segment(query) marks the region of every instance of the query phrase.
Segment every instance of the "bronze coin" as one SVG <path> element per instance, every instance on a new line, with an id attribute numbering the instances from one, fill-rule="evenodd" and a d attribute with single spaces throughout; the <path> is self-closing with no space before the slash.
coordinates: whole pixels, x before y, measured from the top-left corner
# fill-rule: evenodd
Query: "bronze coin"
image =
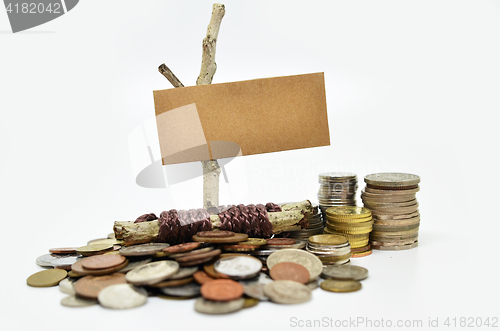
<path id="1" fill-rule="evenodd" d="M 76 254 L 77 247 L 66 247 L 64 248 L 53 248 L 49 249 L 49 252 L 53 254 Z"/>
<path id="2" fill-rule="evenodd" d="M 53 269 L 48 269 L 36 273 L 27 278 L 27 285 L 34 287 L 48 287 L 58 285 L 60 281 L 67 277 L 67 273 L 65 270 Z"/>
<path id="3" fill-rule="evenodd" d="M 203 297 L 208 300 L 221 301 L 227 301 L 234 300 L 240 298 L 243 294 L 244 290 L 242 285 L 235 281 L 228 279 L 218 279 L 206 283 L 202 285 L 200 290 Z"/>
<path id="4" fill-rule="evenodd" d="M 370 249 L 371 245 L 370 243 L 367 245 L 362 247 L 356 248 L 352 248 L 351 246 L 351 252 L 352 254 L 356 253 L 363 252 Z"/>
<path id="5" fill-rule="evenodd" d="M 121 264 L 111 268 L 101 269 L 97 270 L 85 269 L 82 264 L 85 260 L 86 258 L 83 259 L 76 262 L 71 266 L 72 270 L 73 271 L 80 275 L 95 275 L 93 276 L 110 274 L 118 271 L 122 269 L 128 264 L 129 260 L 127 259 Z"/>
<path id="6" fill-rule="evenodd" d="M 114 274 L 99 276 L 93 276 L 89 275 L 84 277 L 80 279 L 74 283 L 74 289 L 77 296 L 87 299 L 97 299 L 99 292 L 106 287 L 111 285 L 118 284 L 122 284 L 127 283 L 125 278 L 125 274 L 121 273 L 112 273 Z"/>
<path id="7" fill-rule="evenodd" d="M 159 283 L 154 284 L 149 286 L 157 288 L 170 287 L 180 286 L 188 284 L 192 282 L 194 278 L 193 277 L 189 277 L 187 278 L 172 280 L 166 280 Z"/>
<path id="8" fill-rule="evenodd" d="M 199 259 L 187 262 L 179 262 L 179 266 L 184 267 L 189 267 L 202 264 L 213 261 L 215 257 L 210 256 L 202 259 Z"/>
<path id="9" fill-rule="evenodd" d="M 168 247 L 163 249 L 163 252 L 168 253 L 179 253 L 191 251 L 199 247 L 202 244 L 199 242 L 187 242 L 189 243 L 185 243 Z"/>
<path id="10" fill-rule="evenodd" d="M 296 243 L 296 239 L 290 238 L 274 238 L 272 239 L 267 239 L 267 245 L 292 245 Z"/>
<path id="11" fill-rule="evenodd" d="M 175 260 L 180 263 L 189 262 L 204 259 L 209 257 L 213 257 L 217 256 L 221 254 L 221 250 L 220 249 L 216 249 L 211 251 L 195 254 L 189 254 L 185 256 L 176 258 Z"/>
<path id="12" fill-rule="evenodd" d="M 115 254 L 116 255 L 97 255 L 93 256 L 83 259 L 82 266 L 85 269 L 97 270 L 101 269 L 105 269 L 115 267 L 123 263 L 126 259 L 124 256 Z"/>
<path id="13" fill-rule="evenodd" d="M 157 252 L 161 251 L 165 248 L 169 247 L 171 245 L 164 243 L 144 243 L 146 244 L 141 244 L 129 246 L 121 248 L 120 253 L 121 255 L 126 256 L 144 256 L 153 255 Z"/>
<path id="14" fill-rule="evenodd" d="M 209 243 L 227 243 L 227 244 L 231 243 L 235 243 L 235 244 L 248 239 L 248 235 L 247 234 L 239 233 L 234 233 L 234 235 L 230 237 L 202 237 L 198 235 L 195 235 L 192 237 L 193 241 Z"/>
<path id="15" fill-rule="evenodd" d="M 235 244 L 233 245 L 223 245 L 222 248 L 226 251 L 251 251 L 261 247 L 257 245 Z"/>
<path id="16" fill-rule="evenodd" d="M 71 270 L 71 265 L 62 265 L 58 266 L 53 267 L 56 269 L 60 269 L 68 271 Z"/>
<path id="17" fill-rule="evenodd" d="M 215 279 L 209 276 L 206 272 L 202 271 L 199 271 L 194 274 L 193 275 L 194 280 L 199 284 L 202 285 L 207 282 L 215 280 Z"/>
<path id="18" fill-rule="evenodd" d="M 198 232 L 196 235 L 200 237 L 214 238 L 227 237 L 231 237 L 235 235 L 236 234 L 232 231 L 200 231 L 202 232 Z"/>
<path id="19" fill-rule="evenodd" d="M 270 270 L 270 275 L 273 280 L 288 280 L 297 282 L 303 284 L 305 284 L 309 282 L 310 275 L 308 270 L 303 266 L 299 264 L 291 262 L 282 262 L 274 265 Z"/>
<path id="20" fill-rule="evenodd" d="M 367 251 L 354 253 L 351 256 L 351 258 L 356 258 L 368 256 L 372 254 L 372 249 L 368 249 Z"/>

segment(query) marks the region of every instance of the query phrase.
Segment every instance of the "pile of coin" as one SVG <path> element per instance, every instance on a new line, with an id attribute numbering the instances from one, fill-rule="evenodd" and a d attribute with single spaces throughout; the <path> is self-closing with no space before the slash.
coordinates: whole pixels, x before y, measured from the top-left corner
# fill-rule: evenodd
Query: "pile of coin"
<path id="1" fill-rule="evenodd" d="M 313 204 L 313 213 L 306 215 L 306 217 L 308 224 L 306 228 L 298 230 L 288 232 L 288 237 L 298 239 L 305 240 L 309 237 L 315 235 L 323 233 L 324 225 L 322 217 L 322 213 L 319 210 L 318 205 Z"/>
<path id="2" fill-rule="evenodd" d="M 371 209 L 374 221 L 373 230 L 370 236 L 370 240 L 372 248 L 382 250 L 402 250 L 411 249 L 418 246 L 418 232 L 420 220 L 420 216 L 418 208 L 418 203 L 415 196 L 419 189 L 420 176 L 402 173 L 378 173 L 365 176 L 364 180 L 366 184 L 366 188 L 362 192 L 361 197 L 365 207 Z"/>
<path id="3" fill-rule="evenodd" d="M 343 172 L 328 172 L 319 174 L 319 179 L 320 187 L 318 193 L 319 206 L 323 214 L 323 219 L 326 219 L 326 209 L 335 206 L 356 206 L 356 202 L 355 198 L 358 185 L 357 184 L 357 175 L 353 173 Z"/>
<path id="4" fill-rule="evenodd" d="M 342 207 L 331 207 L 326 210 L 326 226 L 324 230 L 324 234 L 339 234 L 347 238 L 351 247 L 351 257 L 361 257 L 370 255 L 372 251 L 370 246 L 369 239 L 370 232 L 372 231 L 373 223 L 371 211 L 367 208 L 352 206 L 344 206 Z"/>
<path id="5" fill-rule="evenodd" d="M 351 247 L 346 237 L 341 235 L 325 234 L 308 237 L 306 248 L 307 251 L 317 256 L 321 260 L 324 265 L 339 265 L 348 263 L 350 261 L 351 253 Z"/>

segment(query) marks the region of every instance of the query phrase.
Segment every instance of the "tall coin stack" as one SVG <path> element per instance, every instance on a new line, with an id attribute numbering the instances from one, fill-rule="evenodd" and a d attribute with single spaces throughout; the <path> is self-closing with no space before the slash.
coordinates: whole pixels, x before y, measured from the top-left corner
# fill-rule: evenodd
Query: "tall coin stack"
<path id="1" fill-rule="evenodd" d="M 366 184 L 365 190 L 360 194 L 365 207 L 371 209 L 374 220 L 373 230 L 370 236 L 370 240 L 372 248 L 382 250 L 389 250 L 393 251 L 410 249 L 418 246 L 418 232 L 420 220 L 420 215 L 418 209 L 418 203 L 415 196 L 419 189 L 420 176 L 402 173 L 378 173 L 365 176 L 364 180 Z"/>
<path id="2" fill-rule="evenodd" d="M 308 238 L 306 249 L 309 252 L 317 256 L 322 261 L 323 265 L 335 265 L 346 264 L 350 261 L 351 253 L 351 247 L 346 237 L 341 235 L 323 234 L 321 235 L 315 235 Z"/>
<path id="3" fill-rule="evenodd" d="M 320 187 L 318 193 L 319 206 L 322 212 L 324 221 L 326 218 L 326 209 L 336 206 L 356 206 L 356 202 L 355 197 L 358 186 L 357 183 L 357 175 L 353 173 L 343 172 L 328 172 L 319 174 L 319 179 Z"/>
<path id="4" fill-rule="evenodd" d="M 369 236 L 372 229 L 373 223 L 371 211 L 367 208 L 352 206 L 342 206 L 340 207 L 331 207 L 326 210 L 326 225 L 324 231 L 327 234 L 339 234 L 345 236 L 348 240 L 351 246 L 352 257 L 363 257 L 371 254 L 371 249 L 369 241 Z"/>

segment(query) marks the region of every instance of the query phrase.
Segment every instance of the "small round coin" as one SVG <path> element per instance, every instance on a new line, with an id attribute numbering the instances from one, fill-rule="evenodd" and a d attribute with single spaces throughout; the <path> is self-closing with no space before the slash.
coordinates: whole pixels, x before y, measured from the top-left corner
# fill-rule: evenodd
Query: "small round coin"
<path id="1" fill-rule="evenodd" d="M 61 305 L 68 307 L 78 308 L 79 307 L 85 307 L 95 305 L 98 303 L 97 300 L 90 300 L 77 297 L 73 295 L 71 295 L 64 298 L 60 301 Z"/>
<path id="2" fill-rule="evenodd" d="M 75 295 L 75 292 L 73 282 L 67 278 L 66 278 L 59 282 L 59 290 L 63 293 L 71 295 Z"/>
<path id="3" fill-rule="evenodd" d="M 347 238 L 341 235 L 326 234 L 323 234 L 319 235 L 315 235 L 308 238 L 308 242 L 318 245 L 342 245 L 347 243 Z"/>
<path id="4" fill-rule="evenodd" d="M 125 275 L 121 273 L 112 273 L 114 274 L 99 276 L 93 276 L 89 275 L 84 277 L 80 279 L 74 283 L 74 290 L 78 296 L 87 299 L 97 299 L 99 292 L 103 289 L 111 285 L 118 284 L 122 284 L 126 283 Z"/>
<path id="5" fill-rule="evenodd" d="M 143 305 L 147 300 L 148 295 L 146 291 L 142 288 L 135 287 L 131 284 L 115 284 L 117 285 L 112 285 L 105 288 L 99 293 L 98 298 L 99 303 L 103 306 L 108 308 L 119 309 L 125 309 L 137 307 Z"/>
<path id="6" fill-rule="evenodd" d="M 88 245 L 77 248 L 77 253 L 78 253 L 85 256 L 89 256 L 99 254 L 113 249 L 113 244 L 97 244 L 93 245 Z"/>
<path id="7" fill-rule="evenodd" d="M 103 269 L 115 267 L 122 264 L 126 258 L 121 255 L 95 255 L 82 260 L 82 264 L 83 268 L 88 269 L 96 270 L 97 269 Z"/>
<path id="8" fill-rule="evenodd" d="M 272 267 L 270 271 L 270 275 L 273 280 L 286 280 L 295 281 L 299 283 L 304 284 L 308 283 L 310 278 L 309 271 L 303 266 L 299 264 L 292 262 L 283 262 L 276 264 Z"/>
<path id="9" fill-rule="evenodd" d="M 196 234 L 197 236 L 202 237 L 212 238 L 231 237 L 235 235 L 236 234 L 232 231 L 201 231 Z"/>
<path id="10" fill-rule="evenodd" d="M 53 254 L 76 254 L 77 252 L 77 248 L 75 247 L 65 247 L 63 248 L 53 248 L 49 249 L 49 252 Z"/>
<path id="11" fill-rule="evenodd" d="M 260 271 L 262 267 L 262 262 L 258 259 L 254 257 L 248 256 L 239 256 L 235 257 L 227 257 L 221 258 L 214 263 L 214 267 L 217 272 L 228 276 L 234 279 L 243 279 L 255 277 Z"/>
<path id="12" fill-rule="evenodd" d="M 324 290 L 332 292 L 351 292 L 358 291 L 362 286 L 360 282 L 355 280 L 343 280 L 327 279 L 321 283 L 320 287 Z"/>
<path id="13" fill-rule="evenodd" d="M 416 185 L 420 183 L 420 177 L 416 175 L 404 173 L 374 173 L 376 174 L 371 174 L 364 177 L 365 183 L 376 186 L 391 187 L 408 187 Z"/>
<path id="14" fill-rule="evenodd" d="M 368 269 L 359 266 L 349 265 L 332 265 L 324 268 L 322 275 L 323 277 L 328 278 L 344 280 L 355 280 L 359 281 L 367 278 L 368 274 Z"/>
<path id="15" fill-rule="evenodd" d="M 58 285 L 60 281 L 67 277 L 67 271 L 62 269 L 47 269 L 49 270 L 44 270 L 36 273 L 27 278 L 27 285 L 34 287 L 48 287 Z"/>
<path id="16" fill-rule="evenodd" d="M 311 294 L 311 290 L 307 285 L 301 284 L 297 282 L 286 280 L 279 280 L 268 284 L 264 286 L 264 292 L 266 296 L 270 298 L 271 301 L 282 304 L 297 304 L 306 302 L 310 300 L 312 296 Z"/>
<path id="17" fill-rule="evenodd" d="M 164 243 L 145 243 L 147 244 L 142 244 L 124 247 L 120 250 L 120 254 L 124 256 L 146 256 L 153 255 L 157 252 L 161 251 L 171 245 Z"/>
<path id="18" fill-rule="evenodd" d="M 203 298 L 199 298 L 195 303 L 195 310 L 200 313 L 209 314 L 225 314 L 235 312 L 242 309 L 244 307 L 245 301 L 242 297 L 234 300 L 226 301 L 216 301 L 208 300 Z"/>
<path id="19" fill-rule="evenodd" d="M 179 264 L 174 261 L 156 261 L 158 262 L 153 262 L 137 267 L 126 274 L 126 280 L 131 283 L 138 286 L 146 285 L 150 285 L 161 282 L 177 272 L 179 268 Z"/>
<path id="20" fill-rule="evenodd" d="M 203 297 L 208 300 L 219 301 L 228 301 L 237 299 L 241 297 L 244 293 L 243 286 L 237 282 L 229 279 L 219 279 L 206 283 L 202 285 L 200 290 Z"/>

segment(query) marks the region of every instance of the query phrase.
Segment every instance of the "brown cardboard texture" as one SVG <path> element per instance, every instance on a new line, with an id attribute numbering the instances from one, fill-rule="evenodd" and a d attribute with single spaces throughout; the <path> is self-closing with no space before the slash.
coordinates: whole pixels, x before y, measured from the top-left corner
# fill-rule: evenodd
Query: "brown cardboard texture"
<path id="1" fill-rule="evenodd" d="M 323 72 L 310 74 L 268 78 L 228 83 L 205 85 L 154 91 L 155 109 L 163 164 L 171 164 L 256 154 L 330 145 Z"/>

